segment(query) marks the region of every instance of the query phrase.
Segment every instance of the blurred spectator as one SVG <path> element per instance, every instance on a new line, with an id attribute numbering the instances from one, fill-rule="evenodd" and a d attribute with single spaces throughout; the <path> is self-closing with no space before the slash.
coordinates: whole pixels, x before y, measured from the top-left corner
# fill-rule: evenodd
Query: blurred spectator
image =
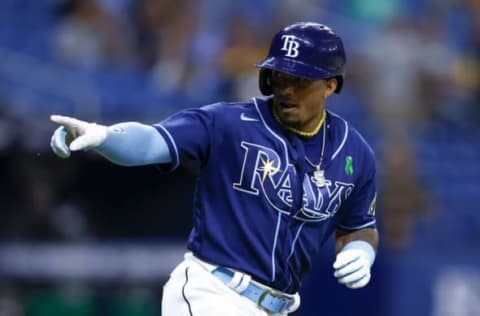
<path id="1" fill-rule="evenodd" d="M 404 7 L 409 5 L 402 5 L 402 2 L 407 2 L 409 1 L 389 0 L 391 1 L 375 0 L 349 0 L 344 3 L 337 3 L 338 9 L 355 19 L 374 25 L 380 26 L 396 18 L 400 13 L 404 13 Z"/>
<path id="2" fill-rule="evenodd" d="M 225 37 L 226 39 L 225 48 L 219 62 L 221 74 L 231 89 L 229 99 L 236 100 L 244 100 L 252 95 L 258 95 L 258 72 L 254 66 L 258 61 L 263 59 L 268 53 L 268 47 L 260 43 L 269 43 L 264 38 L 270 35 L 260 31 L 253 21 L 249 21 L 245 16 L 235 16 L 229 23 Z"/>
<path id="3" fill-rule="evenodd" d="M 64 200 L 61 195 L 64 188 L 68 183 L 68 179 L 73 179 L 74 169 L 66 170 L 62 173 L 62 168 L 49 166 L 50 160 L 41 160 L 37 157 L 32 159 L 28 157 L 17 158 L 14 167 L 16 171 L 16 188 L 20 203 L 14 205 L 15 211 L 10 230 L 10 235 L 20 240 L 39 241 L 84 241 L 90 238 L 90 229 L 84 212 L 81 208 L 82 202 Z"/>
<path id="4" fill-rule="evenodd" d="M 176 40 L 185 42 L 188 39 L 176 39 L 167 32 L 175 29 L 170 27 L 181 14 L 181 10 L 185 5 L 185 1 L 179 1 L 177 6 L 176 1 L 168 0 L 138 0 L 134 6 L 134 17 L 136 41 L 136 48 L 142 65 L 149 69 L 154 66 L 161 53 L 165 46 L 171 44 L 167 41 L 171 40 L 174 45 Z"/>
<path id="5" fill-rule="evenodd" d="M 365 50 L 368 67 L 365 76 L 369 78 L 363 83 L 369 97 L 373 117 L 379 121 L 383 129 L 393 134 L 400 133 L 400 134 L 412 126 L 429 122 L 437 111 L 434 107 L 440 107 L 442 101 L 441 97 L 451 92 L 447 89 L 440 88 L 452 84 L 451 73 L 453 66 L 453 53 L 450 47 L 445 43 L 440 24 L 431 20 L 426 20 L 421 23 L 402 17 L 397 17 L 388 24 L 384 32 L 378 33 L 376 37 L 367 44 Z"/>
<path id="6" fill-rule="evenodd" d="M 447 110 L 456 111 L 458 104 L 468 104 L 470 111 L 467 121 L 475 123 L 478 126 L 480 126 L 480 110 L 478 106 L 480 99 L 480 3 L 474 0 L 466 1 L 464 5 L 458 5 L 455 11 L 452 10 L 448 12 L 451 16 L 454 11 L 463 18 L 463 22 L 467 25 L 463 29 L 458 27 L 459 22 L 452 18 L 449 19 L 455 21 L 451 23 L 453 28 L 460 29 L 461 32 L 456 32 L 451 36 L 463 39 L 464 46 L 466 46 L 463 50 L 459 51 L 460 55 L 455 64 L 454 71 L 454 94 L 455 98 Z"/>
<path id="7" fill-rule="evenodd" d="M 383 237 L 387 248 L 393 250 L 405 250 L 413 244 L 414 233 L 416 222 L 429 215 L 432 208 L 430 193 L 426 189 L 421 183 L 416 172 L 415 156 L 413 149 L 405 138 L 402 139 L 398 137 L 388 139 L 381 158 L 384 164 L 382 178 L 380 182 L 378 208 L 382 212 L 378 215 L 382 220 L 380 227 L 383 229 Z"/>
<path id="8" fill-rule="evenodd" d="M 126 24 L 115 16 L 104 10 L 102 6 L 98 5 L 97 0 L 67 0 L 60 9 L 62 16 L 54 42 L 54 51 L 60 60 L 71 64 L 89 67 L 124 63 L 128 63 L 132 62 L 134 57 L 132 37 L 131 31 Z"/>
<path id="9" fill-rule="evenodd" d="M 185 86 L 191 67 L 190 63 L 191 43 L 194 31 L 197 26 L 197 12 L 194 2 L 188 1 L 156 0 L 142 0 L 137 6 L 137 20 L 139 52 L 144 64 L 149 68 L 151 68 L 153 80 L 157 89 L 161 94 L 180 93 Z"/>

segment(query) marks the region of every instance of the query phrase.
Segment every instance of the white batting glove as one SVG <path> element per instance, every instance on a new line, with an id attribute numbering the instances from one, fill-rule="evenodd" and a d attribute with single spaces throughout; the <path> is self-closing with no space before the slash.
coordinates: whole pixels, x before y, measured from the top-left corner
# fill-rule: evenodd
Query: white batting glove
<path id="1" fill-rule="evenodd" d="M 334 275 L 338 280 L 338 282 L 350 288 L 354 289 L 361 288 L 367 285 L 371 278 L 370 270 L 375 258 L 375 252 L 372 246 L 367 242 L 358 240 L 350 242 L 337 254 L 336 259 L 333 265 L 335 270 Z"/>
<path id="2" fill-rule="evenodd" d="M 88 149 L 99 146 L 107 138 L 107 127 L 102 125 L 98 125 L 94 123 L 85 122 L 71 117 L 57 115 L 53 115 L 49 118 L 54 122 L 63 125 L 56 129 L 51 139 L 50 145 L 54 153 L 61 158 L 67 158 L 71 155 L 71 151 L 87 150 Z M 68 147 L 66 140 L 67 133 L 73 138 L 73 140 Z"/>

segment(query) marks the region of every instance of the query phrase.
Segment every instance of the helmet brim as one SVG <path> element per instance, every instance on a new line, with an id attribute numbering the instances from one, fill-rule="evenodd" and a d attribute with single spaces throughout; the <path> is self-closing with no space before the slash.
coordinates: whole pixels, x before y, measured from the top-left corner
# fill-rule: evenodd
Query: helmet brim
<path id="1" fill-rule="evenodd" d="M 286 73 L 295 76 L 312 80 L 325 79 L 336 77 L 337 75 L 320 68 L 307 64 L 295 59 L 289 58 L 273 57 L 269 57 L 258 63 L 254 65 L 259 68 L 264 68 L 277 71 Z"/>

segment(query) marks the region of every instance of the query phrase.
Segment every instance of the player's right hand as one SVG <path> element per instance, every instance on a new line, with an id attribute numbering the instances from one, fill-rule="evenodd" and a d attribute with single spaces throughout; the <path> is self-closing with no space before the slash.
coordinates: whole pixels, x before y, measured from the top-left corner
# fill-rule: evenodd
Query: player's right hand
<path id="1" fill-rule="evenodd" d="M 57 115 L 53 115 L 49 118 L 54 122 L 62 125 L 56 129 L 52 136 L 50 145 L 54 153 L 61 158 L 67 158 L 71 155 L 71 151 L 85 150 L 99 146 L 107 138 L 107 130 L 106 126 L 100 125 L 79 120 L 71 117 Z M 67 142 L 67 138 L 74 139 L 68 146 Z"/>
<path id="2" fill-rule="evenodd" d="M 335 270 L 334 275 L 337 278 L 339 283 L 343 284 L 349 288 L 355 289 L 364 287 L 368 284 L 371 278 L 371 267 L 375 259 L 375 251 L 371 245 L 368 242 L 360 240 L 353 240 L 343 247 L 342 251 L 337 254 L 336 259 L 333 265 Z"/>

